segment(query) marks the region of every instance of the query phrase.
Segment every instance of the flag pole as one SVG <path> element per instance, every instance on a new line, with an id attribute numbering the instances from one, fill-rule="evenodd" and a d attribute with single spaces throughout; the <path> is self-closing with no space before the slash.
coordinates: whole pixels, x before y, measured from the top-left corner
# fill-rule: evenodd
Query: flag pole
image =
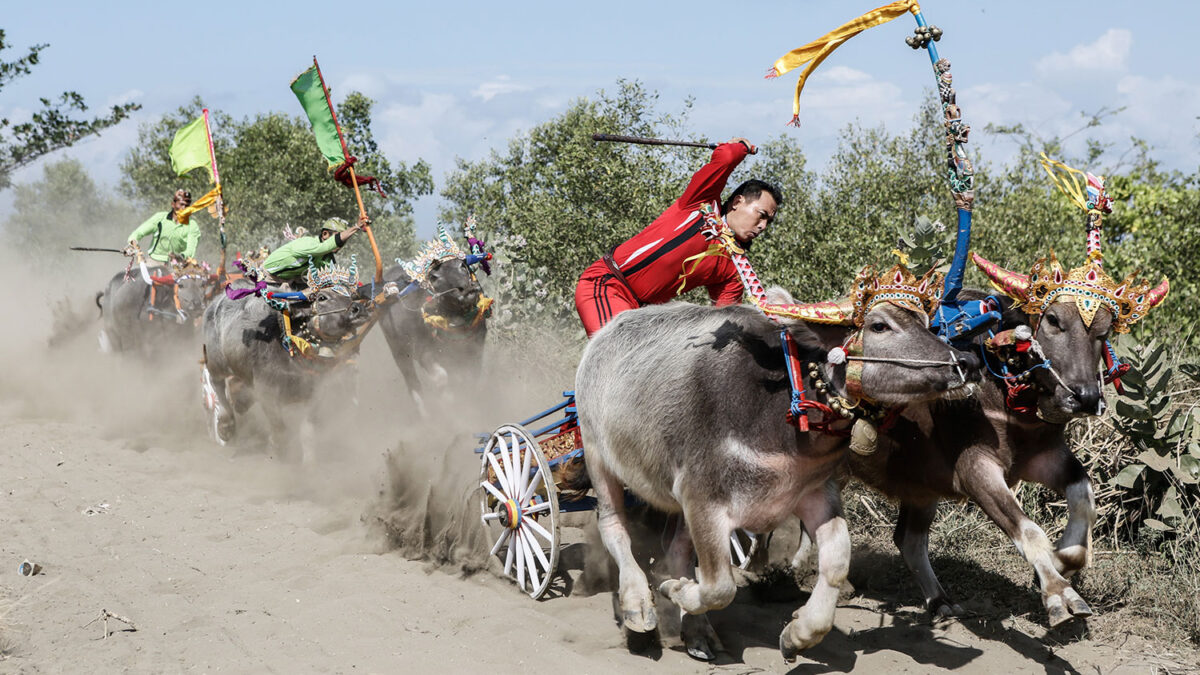
<path id="1" fill-rule="evenodd" d="M 332 104 L 328 88 L 325 83 L 315 55 L 313 61 L 324 94 L 342 146 L 344 158 L 349 162 L 350 157 L 335 110 Z M 369 225 L 364 225 L 363 229 L 367 235 L 375 261 L 375 272 L 374 281 L 378 284 L 383 282 L 383 272 L 381 255 L 378 248 L 376 240 Z M 356 175 L 352 164 L 348 167 L 355 195 L 361 218 L 366 218 L 366 213 Z"/>
<path id="2" fill-rule="evenodd" d="M 227 240 L 225 229 L 225 216 L 221 186 L 209 121 L 209 112 L 206 107 L 203 111 L 208 146 L 214 181 L 218 190 L 216 201 L 216 205 L 218 216 L 220 247 L 221 245 L 220 260 L 217 272 L 218 284 L 223 283 L 226 272 Z"/>

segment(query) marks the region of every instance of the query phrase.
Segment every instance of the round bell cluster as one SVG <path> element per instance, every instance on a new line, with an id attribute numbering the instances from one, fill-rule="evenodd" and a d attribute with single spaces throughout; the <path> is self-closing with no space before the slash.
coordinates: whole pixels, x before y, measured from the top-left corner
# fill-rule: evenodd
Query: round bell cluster
<path id="1" fill-rule="evenodd" d="M 913 50 L 926 47 L 931 40 L 935 42 L 940 41 L 943 31 L 936 26 L 918 26 L 914 31 L 914 35 L 905 38 L 905 41 Z"/>

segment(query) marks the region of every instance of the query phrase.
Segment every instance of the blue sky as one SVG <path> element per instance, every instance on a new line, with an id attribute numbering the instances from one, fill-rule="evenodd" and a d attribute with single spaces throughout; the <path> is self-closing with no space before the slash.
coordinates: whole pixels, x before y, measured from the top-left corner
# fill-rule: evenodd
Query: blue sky
<path id="1" fill-rule="evenodd" d="M 811 78 L 802 101 L 802 128 L 786 127 L 796 72 L 768 81 L 761 76 L 777 57 L 877 5 L 881 0 L 761 0 L 747 5 L 711 2 L 564 2 L 320 3 L 207 2 L 182 11 L 158 2 L 67 2 L 13 3 L 0 23 L 14 47 L 2 55 L 11 60 L 35 43 L 50 43 L 34 73 L 0 90 L 0 116 L 22 120 L 39 98 L 75 88 L 95 108 L 132 100 L 144 105 L 133 120 L 57 155 L 77 156 L 101 182 L 115 183 L 120 159 L 136 140 L 137 122 L 150 120 L 200 94 L 210 107 L 240 116 L 275 110 L 301 112 L 287 85 L 317 54 L 336 99 L 355 88 L 376 99 L 375 132 L 383 151 L 394 160 L 430 162 L 440 188 L 456 157 L 479 159 L 514 135 L 561 113 L 573 99 L 613 87 L 619 78 L 638 79 L 661 94 L 663 109 L 675 112 L 689 95 L 695 100 L 691 126 L 716 140 L 742 135 L 758 142 L 782 133 L 795 135 L 818 168 L 826 162 L 848 121 L 906 129 L 932 81 L 928 60 L 902 43 L 915 24 L 909 16 L 870 30 L 842 45 Z M 1195 52 L 1200 2 L 1125 2 L 927 0 L 923 14 L 946 33 L 938 48 L 951 61 L 964 117 L 973 126 L 972 145 L 994 160 L 1011 158 L 1011 143 L 982 133 L 986 123 L 1022 124 L 1046 136 L 1071 132 L 1083 124 L 1081 113 L 1125 106 L 1125 111 L 1094 132 L 1122 149 L 1133 135 L 1148 140 L 1165 166 L 1191 172 L 1200 167 L 1200 80 Z M 433 231 L 437 196 L 417 203 L 418 232 Z M 36 164 L 15 176 L 18 181 L 37 177 Z M 0 214 L 7 208 L 11 193 L 0 195 Z"/>

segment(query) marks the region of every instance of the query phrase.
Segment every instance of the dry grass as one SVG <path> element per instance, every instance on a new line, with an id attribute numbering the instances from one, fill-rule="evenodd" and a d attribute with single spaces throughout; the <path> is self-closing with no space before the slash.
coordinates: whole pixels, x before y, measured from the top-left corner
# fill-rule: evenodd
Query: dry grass
<path id="1" fill-rule="evenodd" d="M 1165 647 L 1176 648 L 1182 644 L 1200 645 L 1200 551 L 1165 550 L 1148 545 L 1138 548 L 1116 544 L 1111 537 L 1099 537 L 1095 542 L 1094 564 L 1072 580 L 1075 587 L 1096 612 L 1082 631 L 1071 633 L 1047 632 L 1047 639 L 1067 642 L 1085 638 L 1117 645 L 1132 635 Z M 943 585 L 982 626 L 1011 620 L 1031 634 L 1049 630 L 1032 569 L 996 525 L 971 503 L 942 503 L 930 536 L 931 561 Z M 922 594 L 891 540 L 897 509 L 874 492 L 854 482 L 843 493 L 855 549 L 851 580 L 857 591 L 897 608 L 922 605 Z M 1050 493 L 1024 485 L 1018 492 L 1033 518 L 1055 537 L 1066 523 L 1065 507 L 1050 503 L 1030 504 Z"/>

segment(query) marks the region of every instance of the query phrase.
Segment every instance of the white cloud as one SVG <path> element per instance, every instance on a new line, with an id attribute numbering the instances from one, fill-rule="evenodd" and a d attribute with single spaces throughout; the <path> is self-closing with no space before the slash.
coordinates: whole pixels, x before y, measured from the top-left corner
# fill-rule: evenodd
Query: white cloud
<path id="1" fill-rule="evenodd" d="M 520 84 L 512 81 L 510 77 L 506 75 L 502 75 L 493 80 L 480 84 L 472 93 L 473 96 L 480 98 L 485 102 L 490 101 L 494 98 L 501 95 L 529 91 L 533 88 L 528 85 Z"/>
<path id="2" fill-rule="evenodd" d="M 131 89 L 120 94 L 108 97 L 104 105 L 105 109 L 132 102 L 144 96 L 144 92 L 139 89 Z"/>
<path id="3" fill-rule="evenodd" d="M 345 78 L 341 83 L 341 91 L 338 93 L 345 93 L 353 91 L 361 92 L 371 98 L 376 98 L 382 94 L 387 88 L 386 84 L 383 79 L 368 73 L 354 73 Z"/>
<path id="4" fill-rule="evenodd" d="M 1065 54 L 1058 52 L 1053 52 L 1039 60 L 1034 67 L 1038 77 L 1049 78 L 1067 76 L 1076 78 L 1089 74 L 1105 73 L 1110 75 L 1122 73 L 1127 69 L 1127 62 L 1133 42 L 1132 34 L 1128 29 L 1113 29 L 1107 31 L 1092 43 L 1076 45 Z"/>

